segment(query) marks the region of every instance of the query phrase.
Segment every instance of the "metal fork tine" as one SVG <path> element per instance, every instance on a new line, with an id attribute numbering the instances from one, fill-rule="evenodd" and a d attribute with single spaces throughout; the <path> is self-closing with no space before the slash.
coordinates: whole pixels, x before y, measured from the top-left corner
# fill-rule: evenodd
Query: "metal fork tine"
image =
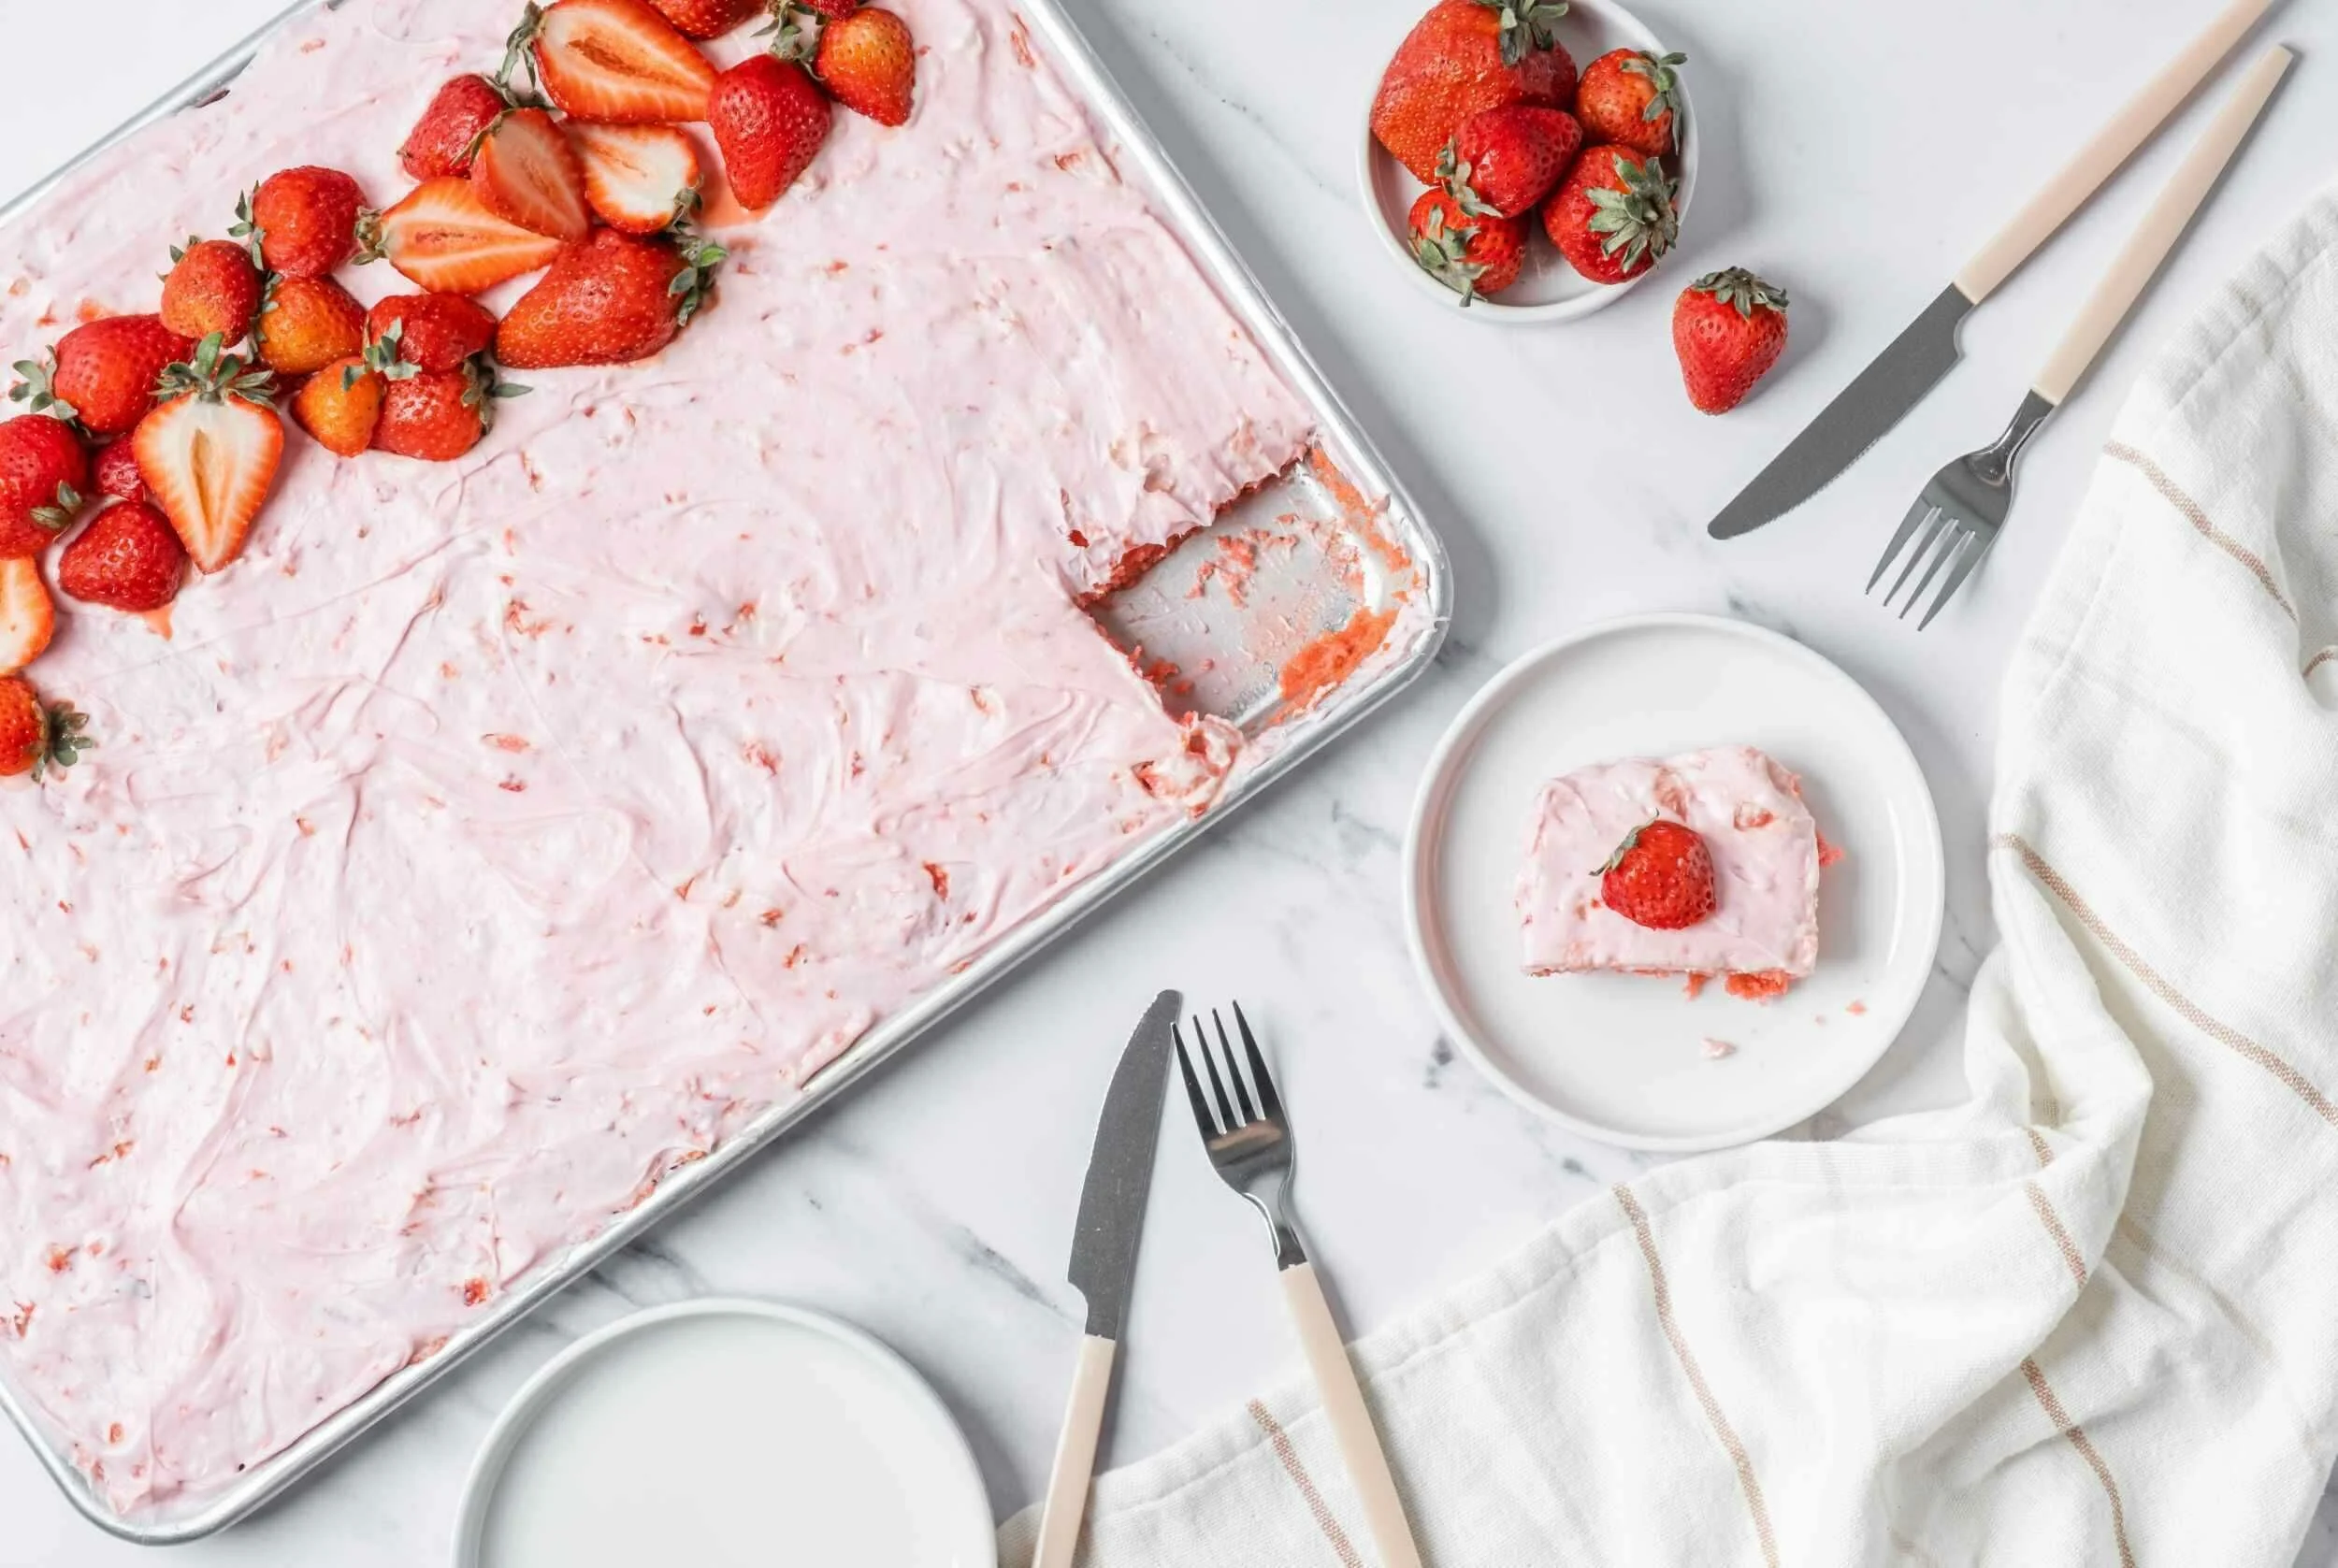
<path id="1" fill-rule="evenodd" d="M 1253 1078 L 1257 1086 L 1262 1108 L 1268 1118 L 1280 1122 L 1283 1118 L 1283 1109 L 1271 1075 L 1244 1014 L 1237 1001 L 1232 1004 Z"/>
<path id="2" fill-rule="evenodd" d="M 1927 496 L 1921 496 L 1911 508 L 1876 565 L 1866 589 L 1869 594 L 1932 508 Z"/>
<path id="3" fill-rule="evenodd" d="M 1233 1045 L 1218 1010 L 1213 1007 L 1211 1019 L 1216 1026 L 1220 1045 L 1225 1056 L 1227 1072 L 1246 1125 L 1259 1119 Z"/>
<path id="4" fill-rule="evenodd" d="M 1949 520 L 1947 512 L 1933 508 L 1929 523 L 1921 538 L 1908 554 L 1902 569 L 1882 602 L 1887 607 L 1899 594 L 1916 568 L 1929 554 L 1935 541 Z"/>
<path id="5" fill-rule="evenodd" d="M 1927 589 L 1944 566 L 1960 552 L 1971 537 L 1971 530 L 1959 519 L 1952 517 L 1953 527 L 1931 554 L 1926 570 L 1901 605 L 1898 618 L 1903 620 L 1923 597 Z"/>
<path id="6" fill-rule="evenodd" d="M 1181 1029 L 1173 1024 L 1173 1040 L 1181 1074 L 1201 1135 L 1205 1144 L 1220 1131 L 1191 1063 L 1189 1048 L 1184 1041 Z"/>
<path id="7" fill-rule="evenodd" d="M 1989 547 L 1990 539 L 1981 539 L 1970 543 L 1960 557 L 1930 608 L 1919 622 L 1919 630 L 1927 626 L 1955 594 Z"/>
<path id="8" fill-rule="evenodd" d="M 1229 1132 L 1247 1124 L 1248 1117 L 1237 1118 L 1220 1075 L 1216 1054 L 1210 1047 L 1207 1034 L 1198 1014 L 1192 1020 L 1196 1037 L 1197 1050 L 1202 1058 L 1220 1116 L 1220 1126 Z"/>

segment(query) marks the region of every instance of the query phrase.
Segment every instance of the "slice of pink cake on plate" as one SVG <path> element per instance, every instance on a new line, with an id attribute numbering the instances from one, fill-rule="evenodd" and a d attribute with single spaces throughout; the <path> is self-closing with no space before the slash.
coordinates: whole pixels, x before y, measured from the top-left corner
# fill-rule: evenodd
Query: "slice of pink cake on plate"
<path id="1" fill-rule="evenodd" d="M 1585 767 L 1549 781 L 1537 798 L 1516 894 L 1524 970 L 1536 976 L 1597 971 L 1686 976 L 1691 994 L 1718 975 L 1732 994 L 1763 1000 L 1811 973 L 1817 960 L 1819 871 L 1831 858 L 1794 773 L 1754 747 L 1739 745 L 1707 749 L 1662 759 L 1626 759 Z"/>

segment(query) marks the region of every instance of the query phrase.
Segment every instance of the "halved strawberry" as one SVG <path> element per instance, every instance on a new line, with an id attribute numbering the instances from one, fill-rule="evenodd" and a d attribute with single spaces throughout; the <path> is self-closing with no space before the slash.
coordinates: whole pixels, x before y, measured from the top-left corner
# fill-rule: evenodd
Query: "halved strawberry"
<path id="1" fill-rule="evenodd" d="M 584 175 L 576 152 L 559 123 L 541 108 L 523 108 L 501 115 L 482 137 L 469 178 L 484 204 L 500 216 L 531 231 L 574 244 L 588 237 L 593 215 L 586 202 Z"/>
<path id="2" fill-rule="evenodd" d="M 54 631 L 54 607 L 39 573 L 37 559 L 31 557 L 15 557 L 0 560 L 0 676 L 23 669 L 47 649 Z"/>
<path id="3" fill-rule="evenodd" d="M 138 424 L 133 445 L 152 502 L 166 513 L 196 566 L 205 573 L 217 572 L 236 558 L 274 481 L 285 440 L 281 421 L 272 404 L 273 378 L 270 372 L 248 370 L 238 356 L 223 352 L 223 339 L 215 334 L 202 341 L 192 361 L 169 367 L 159 388 L 165 400 Z"/>
<path id="4" fill-rule="evenodd" d="M 488 208 L 467 179 L 448 177 L 426 181 L 381 216 L 383 249 L 395 269 L 420 286 L 434 292 L 470 295 L 550 265 L 563 248 L 559 240 L 507 221 Z"/>
<path id="5" fill-rule="evenodd" d="M 715 69 L 687 38 L 643 0 L 559 0 L 545 7 L 530 2 L 512 40 L 554 104 L 574 119 L 621 123 L 657 123 L 703 121 Z"/>
<path id="6" fill-rule="evenodd" d="M 659 232 L 694 208 L 702 175 L 696 148 L 689 136 L 671 126 L 601 125 L 576 121 L 567 130 L 582 162 L 586 199 L 595 212 L 611 226 L 635 235 Z"/>

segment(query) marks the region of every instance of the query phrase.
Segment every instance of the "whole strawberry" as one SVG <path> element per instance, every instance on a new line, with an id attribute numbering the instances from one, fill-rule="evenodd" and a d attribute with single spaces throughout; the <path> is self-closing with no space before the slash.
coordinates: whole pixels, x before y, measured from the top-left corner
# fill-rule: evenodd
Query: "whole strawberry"
<path id="1" fill-rule="evenodd" d="M 66 704 L 45 705 L 30 683 L 20 675 L 0 676 L 0 777 L 29 776 L 37 781 L 48 769 L 65 769 L 78 760 L 79 752 L 95 745 L 83 732 L 84 717 Z"/>
<path id="2" fill-rule="evenodd" d="M 65 550 L 58 564 L 58 589 L 72 598 L 132 612 L 153 611 L 172 603 L 181 586 L 187 564 L 186 550 L 166 518 L 150 504 L 123 501 L 102 510 Z"/>
<path id="3" fill-rule="evenodd" d="M 293 419 L 321 445 L 342 457 L 356 457 L 372 446 L 386 393 L 387 378 L 365 357 L 352 356 L 308 376 L 295 395 L 289 407 Z M 406 367 L 408 378 L 416 372 Z"/>
<path id="4" fill-rule="evenodd" d="M 1371 111 L 1370 124 L 1380 144 L 1423 183 L 1435 183 L 1436 159 L 1465 119 L 1487 109 L 1519 102 L 1566 109 L 1573 103 L 1578 80 L 1574 61 L 1557 42 L 1556 22 L 1566 7 L 1561 0 L 1438 0 L 1407 35 L 1384 71 Z"/>
<path id="5" fill-rule="evenodd" d="M 365 209 L 362 192 L 354 179 L 340 171 L 316 166 L 299 166 L 271 175 L 238 205 L 238 223 L 229 233 L 254 245 L 264 266 L 287 278 L 321 278 L 352 259 L 368 259 L 378 251 L 378 216 Z"/>
<path id="6" fill-rule="evenodd" d="M 1701 277 L 1680 295 L 1673 313 L 1673 338 L 1690 401 L 1703 412 L 1718 414 L 1736 407 L 1779 359 L 1787 340 L 1787 294 L 1747 270 L 1734 267 Z"/>
<path id="7" fill-rule="evenodd" d="M 272 281 L 253 334 L 257 356 L 267 368 L 285 378 L 310 374 L 363 350 L 368 310 L 333 279 L 292 276 Z"/>
<path id="8" fill-rule="evenodd" d="M 1618 147 L 1603 145 L 1585 150 L 1542 211 L 1546 234 L 1578 272 L 1596 282 L 1620 283 L 1638 275 L 1667 252 L 1679 235 L 1673 185 L 1655 158 L 1643 159 Z"/>
<path id="9" fill-rule="evenodd" d="M 25 379 L 10 389 L 10 400 L 25 402 L 32 410 L 77 421 L 91 437 L 102 440 L 125 433 L 137 424 L 153 403 L 161 371 L 194 350 L 195 342 L 169 331 L 156 315 L 106 317 L 77 327 L 57 343 L 51 363 L 18 362 L 14 368 Z"/>
<path id="10" fill-rule="evenodd" d="M 0 559 L 36 556 L 54 541 L 78 513 L 90 485 L 89 463 L 79 439 L 64 421 L 45 414 L 27 414 L 0 423 Z"/>
<path id="11" fill-rule="evenodd" d="M 133 440 L 128 436 L 114 439 L 99 449 L 92 462 L 92 473 L 97 492 L 101 495 L 130 500 L 147 499 L 143 480 L 138 471 Z"/>
<path id="12" fill-rule="evenodd" d="M 499 383 L 483 361 L 473 359 L 457 371 L 421 371 L 409 378 L 387 381 L 372 439 L 375 449 L 423 461 L 452 461 L 470 452 L 492 426 L 496 400 L 523 394 L 529 389 Z"/>
<path id="13" fill-rule="evenodd" d="M 242 341 L 261 303 L 264 281 L 245 248 L 227 240 L 191 240 L 171 252 L 174 266 L 164 280 L 159 316 L 167 330 L 194 341 L 218 331 L 231 345 Z"/>
<path id="14" fill-rule="evenodd" d="M 652 4 L 681 32 L 693 38 L 707 39 L 728 33 L 764 9 L 764 0 L 651 0 Z"/>
<path id="15" fill-rule="evenodd" d="M 624 363 L 647 357 L 667 346 L 702 304 L 714 266 L 724 258 L 721 247 L 687 237 L 681 243 L 602 228 L 584 244 L 570 248 L 511 309 L 498 327 L 496 355 L 506 367 L 527 368 Z"/>
<path id="16" fill-rule="evenodd" d="M 1683 109 L 1676 68 L 1686 60 L 1681 52 L 1658 55 L 1643 50 L 1618 50 L 1599 57 L 1583 70 L 1575 113 L 1593 142 L 1619 145 L 1644 157 L 1660 157 L 1677 151 L 1680 122 Z"/>
<path id="17" fill-rule="evenodd" d="M 484 76 L 469 74 L 450 79 L 437 92 L 399 151 L 400 163 L 407 174 L 418 182 L 441 177 L 469 175 L 481 135 L 512 105 L 503 89 Z"/>
<path id="18" fill-rule="evenodd" d="M 1465 308 L 1479 296 L 1496 294 L 1515 283 L 1524 264 L 1524 230 L 1517 221 L 1478 209 L 1474 203 L 1443 189 L 1422 193 L 1410 211 L 1408 223 L 1412 253 L 1422 268 L 1458 295 Z"/>
<path id="19" fill-rule="evenodd" d="M 1717 904 L 1716 877 L 1710 851 L 1701 837 L 1682 824 L 1659 818 L 1627 834 L 1601 870 L 1604 905 L 1630 922 L 1649 928 L 1669 930 L 1693 927 L 1711 915 Z"/>
<path id="20" fill-rule="evenodd" d="M 366 315 L 365 333 L 369 344 L 390 343 L 392 351 L 385 364 L 376 367 L 396 379 L 399 365 L 428 371 L 453 371 L 494 343 L 498 322 L 493 314 L 471 299 L 458 295 L 423 294 L 387 296 L 376 303 Z"/>
<path id="21" fill-rule="evenodd" d="M 1582 145 L 1582 130 L 1566 110 L 1528 105 L 1510 105 L 1479 112 L 1463 122 L 1438 163 L 1439 183 L 1457 194 L 1465 186 L 1487 209 L 1505 217 L 1522 217 L 1540 202 L 1566 174 Z"/>
<path id="22" fill-rule="evenodd" d="M 758 210 L 774 203 L 813 162 L 829 133 L 831 121 L 830 101 L 801 64 L 766 52 L 750 56 L 716 77 L 709 100 L 707 117 L 735 197 L 746 208 Z"/>
<path id="23" fill-rule="evenodd" d="M 915 44 L 907 25 L 895 13 L 868 5 L 827 23 L 820 32 L 814 72 L 838 100 L 853 110 L 888 126 L 900 126 L 908 121 L 914 102 Z"/>

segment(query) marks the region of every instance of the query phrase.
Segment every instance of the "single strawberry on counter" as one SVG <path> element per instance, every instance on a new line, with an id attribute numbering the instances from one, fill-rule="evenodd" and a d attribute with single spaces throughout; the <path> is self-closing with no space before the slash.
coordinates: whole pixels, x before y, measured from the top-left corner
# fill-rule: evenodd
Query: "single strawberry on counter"
<path id="1" fill-rule="evenodd" d="M 167 330 L 193 342 L 217 331 L 231 344 L 241 343 L 261 304 L 264 280 L 245 248 L 228 240 L 201 240 L 191 237 L 185 246 L 172 249 L 173 266 L 164 279 L 159 317 Z"/>
<path id="2" fill-rule="evenodd" d="M 0 777 L 30 777 L 37 782 L 46 771 L 73 766 L 81 751 L 93 748 L 95 742 L 85 735 L 85 717 L 67 704 L 44 704 L 33 686 L 20 675 L 0 676 Z"/>
<path id="3" fill-rule="evenodd" d="M 33 410 L 77 422 L 92 438 L 102 440 L 129 432 L 152 406 L 157 380 L 167 366 L 187 356 L 195 343 L 170 331 L 156 315 L 104 317 L 73 329 L 59 341 L 49 363 L 18 362 L 14 367 L 24 379 L 10 389 L 9 399 L 25 403 Z"/>
<path id="4" fill-rule="evenodd" d="M 1669 930 L 1689 928 L 1710 916 L 1717 905 L 1716 875 L 1710 852 L 1702 838 L 1685 825 L 1659 818 L 1627 834 L 1601 870 L 1601 902 L 1626 920 L 1648 928 Z"/>
<path id="5" fill-rule="evenodd" d="M 310 374 L 361 351 L 365 334 L 367 309 L 332 279 L 288 276 L 272 280 L 253 333 L 257 358 L 269 369 L 285 378 Z"/>
<path id="6" fill-rule="evenodd" d="M 34 556 L 0 558 L 0 674 L 9 674 L 23 669 L 45 652 L 54 633 L 54 608 Z"/>
<path id="7" fill-rule="evenodd" d="M 916 50 L 911 32 L 899 15 L 873 6 L 864 6 L 826 23 L 819 32 L 814 73 L 837 100 L 852 109 L 887 126 L 905 124 L 913 108 Z"/>
<path id="8" fill-rule="evenodd" d="M 1381 145 L 1424 184 L 1435 184 L 1436 159 L 1463 121 L 1479 112 L 1516 102 L 1566 109 L 1574 101 L 1577 84 L 1576 64 L 1556 39 L 1556 22 L 1567 8 L 1562 0 L 1438 0 L 1404 39 L 1384 72 L 1370 114 L 1371 130 Z"/>
<path id="9" fill-rule="evenodd" d="M 136 430 L 135 452 L 151 503 L 165 512 L 196 567 L 207 574 L 221 570 L 239 554 L 253 522 L 271 489 L 282 453 L 285 433 L 273 403 L 273 377 L 267 369 L 252 370 L 214 335 L 203 340 L 190 361 L 170 366 L 161 380 L 162 401 Z"/>
<path id="10" fill-rule="evenodd" d="M 321 278 L 347 262 L 370 260 L 378 253 L 378 215 L 366 209 L 361 189 L 350 175 L 329 168 L 306 165 L 271 175 L 240 201 L 231 236 L 251 244 L 261 266 L 286 278 Z"/>
<path id="11" fill-rule="evenodd" d="M 125 436 L 112 440 L 98 450 L 91 464 L 95 488 L 100 495 L 134 501 L 147 499 L 143 480 L 138 471 L 132 439 Z"/>
<path id="12" fill-rule="evenodd" d="M 764 52 L 754 54 L 722 73 L 714 86 L 707 115 L 733 194 L 743 207 L 757 211 L 773 204 L 812 164 L 830 132 L 832 115 L 830 100 L 798 60 Z"/>
<path id="13" fill-rule="evenodd" d="M 584 244 L 567 250 L 541 280 L 512 306 L 498 327 L 496 356 L 505 367 L 530 368 L 624 363 L 647 357 L 663 349 L 703 305 L 715 267 L 726 256 L 722 247 L 685 232 L 672 237 L 637 237 L 604 228 Z"/>
<path id="14" fill-rule="evenodd" d="M 1523 217 L 1543 199 L 1566 173 L 1582 144 L 1582 130 L 1567 111 L 1532 105 L 1509 105 L 1481 112 L 1463 122 L 1451 144 L 1438 156 L 1438 182 L 1451 192 L 1466 186 L 1489 210 L 1508 218 Z"/>
<path id="15" fill-rule="evenodd" d="M 494 341 L 498 319 L 476 302 L 460 295 L 426 294 L 386 296 L 372 307 L 366 318 L 368 363 L 373 363 L 372 348 L 388 345 L 387 361 L 374 366 L 394 379 L 401 379 L 399 367 L 440 372 L 459 369 L 465 361 L 487 350 Z"/>
<path id="16" fill-rule="evenodd" d="M 409 378 L 388 381 L 373 439 L 374 449 L 423 461 L 453 461 L 471 451 L 492 426 L 496 401 L 527 393 L 528 388 L 499 382 L 483 358 L 474 358 L 455 371 L 419 371 Z"/>
<path id="17" fill-rule="evenodd" d="M 356 458 L 371 447 L 389 384 L 384 373 L 373 364 L 371 348 L 367 355 L 342 359 L 308 377 L 291 398 L 290 411 L 296 423 L 322 446 L 340 456 Z M 416 373 L 412 367 L 401 367 L 409 377 Z"/>
<path id="18" fill-rule="evenodd" d="M 1576 114 L 1593 142 L 1618 145 L 1643 157 L 1662 157 L 1677 151 L 1680 121 L 1683 110 L 1676 67 L 1685 61 L 1685 55 L 1676 52 L 1660 56 L 1644 50 L 1618 50 L 1599 57 L 1585 68 L 1578 94 Z"/>
<path id="19" fill-rule="evenodd" d="M 1787 294 L 1746 269 L 1733 267 L 1701 277 L 1680 295 L 1673 313 L 1673 338 L 1690 401 L 1701 411 L 1717 414 L 1736 407 L 1778 360 L 1787 341 Z"/>
<path id="20" fill-rule="evenodd" d="M 522 108 L 505 112 L 482 136 L 469 178 L 484 204 L 499 216 L 525 228 L 571 244 L 584 239 L 592 228 L 592 213 L 586 200 L 584 170 L 562 125 L 541 108 Z"/>
<path id="21" fill-rule="evenodd" d="M 43 553 L 75 519 L 91 486 L 89 460 L 79 439 L 64 420 L 44 413 L 21 415 L 0 424 L 0 558 L 30 557 Z"/>
<path id="22" fill-rule="evenodd" d="M 483 132 L 500 116 L 514 106 L 503 86 L 478 73 L 453 77 L 439 88 L 399 151 L 400 165 L 416 181 L 469 174 L 476 147 Z"/>
<path id="23" fill-rule="evenodd" d="M 1465 189 L 1460 194 L 1440 189 L 1424 192 L 1411 209 L 1408 222 L 1412 254 L 1422 269 L 1456 294 L 1465 308 L 1478 296 L 1496 294 L 1515 283 L 1523 266 L 1525 231 L 1518 222 L 1483 209 Z"/>
<path id="24" fill-rule="evenodd" d="M 643 0 L 559 0 L 543 7 L 530 1 L 510 42 L 554 104 L 575 120 L 616 123 L 686 122 L 704 120 L 716 70 L 680 31 Z"/>
<path id="25" fill-rule="evenodd" d="M 602 125 L 575 122 L 566 128 L 582 164 L 586 202 L 606 224 L 630 234 L 657 233 L 696 210 L 702 176 L 697 150 L 689 136 L 671 126 Z"/>
<path id="26" fill-rule="evenodd" d="M 1585 150 L 1541 212 L 1547 235 L 1577 271 L 1595 282 L 1621 283 L 1643 272 L 1667 252 L 1679 236 L 1673 185 L 1655 158 L 1641 159 L 1620 148 L 1601 144 Z"/>
<path id="27" fill-rule="evenodd" d="M 58 564 L 58 590 L 75 599 L 136 613 L 162 610 L 175 599 L 184 577 L 188 554 L 167 519 L 152 505 L 122 500 L 99 511 L 63 552 Z"/>
<path id="28" fill-rule="evenodd" d="M 488 208 L 467 179 L 445 177 L 427 180 L 381 216 L 382 248 L 394 269 L 420 287 L 437 293 L 473 295 L 550 265 L 562 250 L 560 241 L 509 222 Z"/>
<path id="29" fill-rule="evenodd" d="M 696 39 L 710 39 L 728 33 L 765 8 L 764 0 L 650 0 L 657 9 L 682 33 Z"/>

